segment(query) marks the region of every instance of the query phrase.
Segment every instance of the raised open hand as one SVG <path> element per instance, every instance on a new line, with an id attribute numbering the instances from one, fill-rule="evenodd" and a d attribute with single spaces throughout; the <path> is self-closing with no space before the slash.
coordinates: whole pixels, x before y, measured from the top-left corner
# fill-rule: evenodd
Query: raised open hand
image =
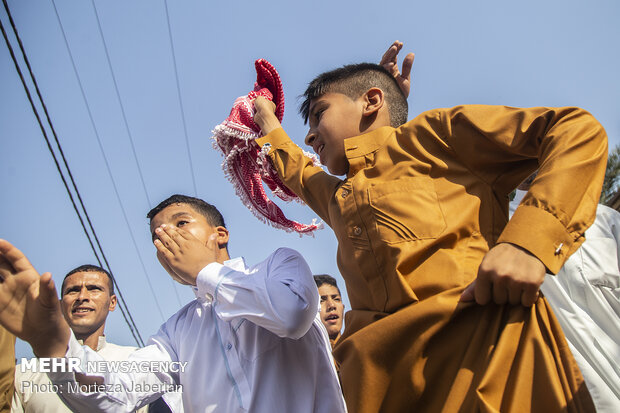
<path id="1" fill-rule="evenodd" d="M 384 54 L 379 64 L 388 70 L 396 80 L 405 97 L 409 96 L 411 84 L 410 79 L 411 71 L 415 56 L 414 53 L 408 53 L 403 60 L 401 72 L 399 71 L 397 58 L 399 51 L 403 48 L 403 43 L 399 41 L 395 41 L 387 50 Z"/>
<path id="2" fill-rule="evenodd" d="M 69 327 L 61 312 L 58 296 L 50 273 L 44 273 L 41 277 L 22 252 L 7 241 L 0 239 L 0 323 L 10 332 L 16 336 L 30 343 L 35 354 L 39 357 L 61 357 L 65 354 L 70 334 Z"/>

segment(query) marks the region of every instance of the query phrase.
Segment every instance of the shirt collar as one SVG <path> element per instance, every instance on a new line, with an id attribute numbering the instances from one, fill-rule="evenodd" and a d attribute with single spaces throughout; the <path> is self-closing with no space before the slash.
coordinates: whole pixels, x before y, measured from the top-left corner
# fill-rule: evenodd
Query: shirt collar
<path id="1" fill-rule="evenodd" d="M 349 162 L 349 170 L 346 177 L 350 178 L 366 166 L 366 161 L 369 155 L 375 152 L 381 147 L 382 147 L 387 139 L 393 132 L 394 128 L 388 126 L 384 126 L 367 133 L 349 138 L 344 140 L 345 154 Z"/>
<path id="2" fill-rule="evenodd" d="M 98 339 L 98 342 L 96 351 L 98 352 L 104 348 L 106 344 L 107 343 L 104 335 L 100 335 Z M 82 345 L 84 345 L 84 341 L 82 340 L 78 340 L 78 342 Z"/>

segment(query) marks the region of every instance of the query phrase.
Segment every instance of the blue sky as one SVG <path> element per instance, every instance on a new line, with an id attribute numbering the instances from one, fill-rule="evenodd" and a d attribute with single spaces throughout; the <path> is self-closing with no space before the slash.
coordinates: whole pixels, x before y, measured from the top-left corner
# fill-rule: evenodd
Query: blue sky
<path id="1" fill-rule="evenodd" d="M 409 118 L 427 109 L 473 103 L 518 106 L 580 106 L 592 112 L 607 130 L 611 147 L 620 143 L 620 59 L 618 55 L 620 4 L 614 0 L 585 2 L 570 0 L 504 2 L 495 0 L 461 1 L 313 1 L 234 2 L 151 0 L 9 0 L 8 2 L 59 139 L 95 229 L 143 339 L 156 332 L 159 325 L 193 296 L 189 289 L 174 284 L 156 261 L 145 215 L 152 206 L 173 193 L 195 194 L 221 208 L 231 233 L 230 255 L 243 255 L 249 263 L 259 262 L 279 246 L 289 246 L 304 253 L 314 273 L 331 273 L 341 281 L 335 262 L 336 240 L 328 228 L 310 238 L 279 231 L 258 221 L 241 203 L 221 169 L 222 157 L 211 147 L 211 129 L 226 117 L 235 98 L 247 92 L 254 82 L 253 60 L 266 57 L 280 72 L 284 86 L 286 102 L 284 127 L 299 145 L 307 131 L 297 113 L 298 97 L 315 74 L 348 63 L 379 60 L 385 49 L 397 38 L 405 43 L 404 52 L 416 52 Z M 0 48 L 0 183 L 3 194 L 0 204 L 0 237 L 9 240 L 25 252 L 39 271 L 51 271 L 58 282 L 71 267 L 96 262 L 57 172 L 4 43 Z M 118 344 L 135 344 L 118 309 L 108 320 L 107 336 Z M 315 215 L 301 205 L 279 203 L 289 217 L 308 223 Z M 32 354 L 28 345 L 17 343 L 17 358 Z M 86 98 L 87 108 L 68 51 L 68 43 Z M 1 9 L 0 18 L 8 30 L 7 12 Z M 99 27 L 104 38 L 113 71 L 109 67 Z M 166 9 L 168 13 L 174 49 L 170 45 Z M 183 113 L 180 106 L 175 71 L 176 64 Z"/>

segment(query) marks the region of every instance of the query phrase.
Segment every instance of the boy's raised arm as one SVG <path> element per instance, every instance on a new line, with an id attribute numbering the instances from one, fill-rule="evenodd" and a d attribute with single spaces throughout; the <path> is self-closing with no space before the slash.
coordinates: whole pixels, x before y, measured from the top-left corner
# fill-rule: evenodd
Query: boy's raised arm
<path id="1" fill-rule="evenodd" d="M 61 312 L 59 299 L 50 273 L 45 273 L 40 276 L 22 252 L 7 241 L 0 239 L 0 323 L 11 333 L 30 344 L 37 357 L 64 357 L 67 350 L 70 334 L 70 329 Z"/>
<path id="2" fill-rule="evenodd" d="M 308 264 L 298 252 L 287 248 L 280 248 L 265 261 L 253 268 L 251 277 L 245 273 L 217 263 L 210 264 L 198 273 L 197 284 L 199 294 L 213 296 L 214 308 L 219 317 L 225 321 L 231 321 L 235 319 L 245 319 L 272 332 L 280 337 L 298 339 L 307 333 L 317 313 L 319 305 L 318 291 Z"/>
<path id="3" fill-rule="evenodd" d="M 318 293 L 309 267 L 301 255 L 295 251 L 285 248 L 277 250 L 268 261 L 260 264 L 250 278 L 246 273 L 234 270 L 219 263 L 216 259 L 216 237 L 213 233 L 205 246 L 189 232 L 182 229 L 167 225 L 156 229 L 158 237 L 155 242 L 160 262 L 186 284 L 197 286 L 199 295 L 208 296 L 216 303 L 214 308 L 219 317 L 228 322 L 238 318 L 246 319 L 282 337 L 299 338 L 308 331 L 316 314 L 318 306 Z"/>
<path id="4" fill-rule="evenodd" d="M 274 107 L 271 102 L 259 96 L 254 100 L 256 112 L 253 118 L 265 135 L 255 141 L 261 146 L 271 145 L 269 154 L 280 177 L 286 186 L 296 194 L 330 226 L 330 220 L 327 205 L 336 188 L 342 181 L 337 177 L 327 174 L 321 167 L 314 165 L 314 161 L 305 155 L 303 150 L 293 143 L 283 130 L 274 113 Z"/>

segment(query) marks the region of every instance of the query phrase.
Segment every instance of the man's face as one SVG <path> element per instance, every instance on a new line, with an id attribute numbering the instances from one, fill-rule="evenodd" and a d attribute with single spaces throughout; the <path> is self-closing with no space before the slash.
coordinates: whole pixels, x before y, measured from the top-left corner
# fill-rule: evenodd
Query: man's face
<path id="1" fill-rule="evenodd" d="M 113 311 L 116 305 L 116 295 L 110 295 L 109 279 L 106 274 L 98 272 L 89 271 L 87 272 L 78 272 L 71 275 L 65 279 L 62 292 L 61 307 L 63 314 L 72 330 L 79 335 L 90 335 L 99 329 L 104 327 L 105 321 L 108 315 L 109 311 Z"/>
<path id="2" fill-rule="evenodd" d="M 190 233 L 205 245 L 207 244 L 210 235 L 217 232 L 215 227 L 210 224 L 205 217 L 188 204 L 180 203 L 176 203 L 166 207 L 153 217 L 150 224 L 150 228 L 153 241 L 158 237 L 154 230 L 164 224 L 175 227 L 181 228 Z M 188 283 L 179 278 L 169 267 L 159 254 L 156 254 L 160 263 L 169 274 L 177 281 L 182 284 L 188 285 Z"/>
<path id="3" fill-rule="evenodd" d="M 362 120 L 363 102 L 362 98 L 354 100 L 341 93 L 327 93 L 311 101 L 308 120 L 310 128 L 304 142 L 313 148 L 314 152 L 320 157 L 321 163 L 327 167 L 330 173 L 337 175 L 344 175 L 348 172 L 349 164 L 345 155 L 344 140 L 360 134 L 360 125 Z"/>
<path id="4" fill-rule="evenodd" d="M 320 315 L 323 323 L 327 330 L 328 334 L 331 339 L 335 339 L 342 329 L 344 306 L 339 292 L 337 288 L 329 284 L 322 284 L 318 289 L 320 297 Z"/>

